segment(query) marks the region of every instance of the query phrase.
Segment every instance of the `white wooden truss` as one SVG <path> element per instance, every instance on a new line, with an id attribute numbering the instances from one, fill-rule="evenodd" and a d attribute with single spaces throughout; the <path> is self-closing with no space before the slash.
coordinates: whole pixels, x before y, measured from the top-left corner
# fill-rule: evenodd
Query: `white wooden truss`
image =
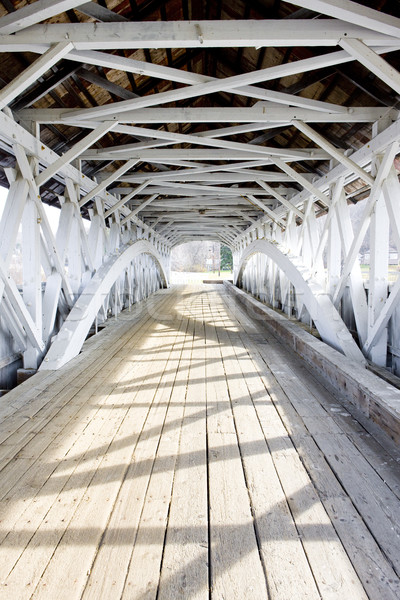
<path id="1" fill-rule="evenodd" d="M 230 246 L 234 253 L 236 281 L 265 301 L 302 320 L 312 319 L 324 340 L 359 362 L 366 358 L 386 367 L 388 346 L 400 337 L 393 333 L 392 319 L 399 308 L 400 277 L 388 287 L 388 243 L 390 230 L 400 253 L 400 188 L 395 163 L 400 137 L 399 111 L 386 105 L 349 107 L 265 89 L 256 84 L 358 60 L 395 92 L 400 94 L 400 75 L 382 56 L 400 49 L 400 20 L 346 0 L 296 0 L 291 3 L 320 12 L 326 18 L 296 21 L 106 22 L 107 11 L 92 2 L 39 0 L 0 19 L 0 52 L 33 52 L 38 58 L 0 92 L 0 146 L 16 157 L 16 168 L 7 170 L 10 189 L 0 228 L 0 318 L 13 336 L 16 351 L 22 351 L 26 368 L 57 368 L 78 352 L 90 327 L 168 283 L 169 256 L 172 246 L 191 240 L 217 240 Z M 66 56 L 70 61 L 154 77 L 180 84 L 173 89 L 90 108 L 28 108 L 13 112 L 8 108 L 33 82 Z M 327 53 L 222 79 L 126 58 L 106 51 L 139 48 L 285 47 L 289 45 L 330 48 Z M 292 125 L 310 140 L 309 148 L 277 148 L 264 143 L 246 144 L 231 140 L 235 134 Z M 370 123 L 371 141 L 356 151 L 338 147 L 314 129 L 314 124 Z M 60 156 L 41 140 L 41 124 L 64 124 L 86 131 L 83 138 Z M 60 225 L 54 237 L 41 201 L 41 189 L 52 177 L 63 184 Z M 190 106 L 164 107 L 168 103 L 199 98 L 223 91 L 246 97 L 249 107 L 205 108 Z M 352 231 L 346 187 L 358 180 L 369 195 L 358 231 Z M 81 5 L 83 14 L 96 15 L 97 23 L 43 24 L 41 20 Z M 8 271 L 20 223 L 23 231 L 23 285 L 19 289 Z M 95 182 L 80 170 L 83 160 L 112 162 L 119 165 Z M 366 234 L 371 238 L 371 263 L 367 295 L 357 255 Z M 131 136 L 132 142 L 117 146 L 94 147 L 110 131 Z M 168 131 L 168 124 L 207 123 L 205 132 L 190 134 Z M 296 166 L 311 161 L 330 161 L 330 170 L 319 177 Z M 354 319 L 353 338 L 344 324 L 349 309 Z M 88 234 L 81 213 L 88 208 L 91 221 Z M 154 170 L 138 167 L 147 162 Z M 318 217 L 326 215 L 322 229 Z M 215 130 L 212 123 L 225 123 Z"/>

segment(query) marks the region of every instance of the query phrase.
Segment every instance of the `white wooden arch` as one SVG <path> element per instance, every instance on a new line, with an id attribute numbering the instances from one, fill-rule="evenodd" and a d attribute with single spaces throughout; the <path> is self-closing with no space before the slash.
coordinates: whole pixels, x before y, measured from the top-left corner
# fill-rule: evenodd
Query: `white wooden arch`
<path id="1" fill-rule="evenodd" d="M 365 362 L 364 356 L 352 337 L 346 326 L 332 302 L 329 296 L 319 283 L 314 279 L 308 269 L 301 263 L 299 258 L 287 254 L 281 246 L 263 239 L 252 242 L 243 252 L 241 256 L 235 281 L 236 286 L 241 287 L 243 273 L 250 258 L 257 253 L 266 254 L 281 269 L 295 288 L 296 294 L 300 295 L 323 341 L 357 362 Z"/>
<path id="2" fill-rule="evenodd" d="M 163 258 L 150 242 L 142 239 L 121 248 L 118 254 L 114 254 L 97 270 L 80 295 L 49 349 L 41 365 L 39 370 L 56 370 L 60 368 L 73 358 L 78 355 L 87 336 L 90 328 L 100 309 L 105 298 L 119 277 L 135 258 L 142 254 L 147 254 L 151 256 L 157 265 L 163 285 L 168 288 L 168 278 L 163 265 Z"/>

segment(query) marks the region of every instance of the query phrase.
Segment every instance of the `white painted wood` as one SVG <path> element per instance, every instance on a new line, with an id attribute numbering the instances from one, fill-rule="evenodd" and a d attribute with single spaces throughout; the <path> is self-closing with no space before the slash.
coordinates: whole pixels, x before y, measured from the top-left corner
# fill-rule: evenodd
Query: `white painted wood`
<path id="1" fill-rule="evenodd" d="M 120 275 L 135 258 L 144 253 L 150 254 L 156 262 L 164 284 L 167 285 L 168 279 L 164 269 L 162 257 L 149 242 L 141 240 L 121 249 L 120 253 L 110 256 L 96 272 L 81 294 L 63 325 L 55 340 L 52 344 L 41 365 L 41 370 L 50 370 L 59 368 L 78 354 L 90 328 L 106 296 Z"/>
<path id="2" fill-rule="evenodd" d="M 389 219 L 382 191 L 375 203 L 374 209 L 371 215 L 370 230 L 370 267 L 369 282 L 368 305 L 368 333 L 372 329 L 379 315 L 385 304 L 388 292 L 388 267 L 389 245 Z M 375 341 L 370 347 L 369 353 L 372 361 L 379 366 L 386 367 L 387 357 L 387 331 L 386 329 L 381 332 L 379 338 L 375 335 Z"/>
<path id="3" fill-rule="evenodd" d="M 296 171 L 279 158 L 275 157 L 271 157 L 272 162 L 273 162 L 283 171 L 288 174 L 291 178 L 299 183 L 313 195 L 319 199 L 326 206 L 330 206 L 330 201 L 328 197 L 322 192 L 313 184 L 308 181 L 305 177 Z"/>
<path id="4" fill-rule="evenodd" d="M 56 43 L 68 38 L 78 50 L 94 50 L 152 48 L 264 47 L 309 46 L 336 46 L 341 38 L 345 37 L 362 39 L 369 45 L 398 45 L 398 37 L 393 37 L 355 25 L 330 19 L 314 20 L 279 20 L 279 28 L 274 20 L 212 21 L 140 22 L 59 24 L 37 25 L 15 36 L 3 35 L 0 42 L 18 45 L 29 43 L 37 44 L 44 40 L 48 43 Z"/>
<path id="5" fill-rule="evenodd" d="M 15 345 L 15 348 L 21 352 L 25 351 L 28 345 L 28 341 L 26 333 L 23 327 L 18 319 L 14 310 L 6 295 L 3 295 L 0 307 L 0 312 L 2 319 L 4 319 L 5 326 L 11 334 Z"/>
<path id="6" fill-rule="evenodd" d="M 43 207 L 32 169 L 27 158 L 25 150 L 20 144 L 16 143 L 13 148 L 20 169 L 22 174 L 29 182 L 29 196 L 35 203 L 39 216 L 43 235 L 47 245 L 47 254 L 51 259 L 56 269 L 61 274 L 66 300 L 68 305 L 72 306 L 72 292 L 64 266 L 58 252 L 55 238 L 51 229 L 47 215 Z"/>
<path id="7" fill-rule="evenodd" d="M 68 259 L 68 269 L 72 292 L 74 293 L 75 298 L 77 298 L 79 294 L 81 286 L 82 273 L 81 239 L 78 220 L 75 214 L 73 214 L 72 218 L 70 234 L 68 241 L 67 253 Z"/>
<path id="8" fill-rule="evenodd" d="M 340 40 L 340 45 L 355 58 L 399 94 L 400 92 L 400 73 L 359 39 L 349 39 L 345 38 Z"/>
<path id="9" fill-rule="evenodd" d="M 206 75 L 182 71 L 161 65 L 151 64 L 128 58 L 110 55 L 96 51 L 82 51 L 74 50 L 71 56 L 73 60 L 77 60 L 81 62 L 105 67 L 167 80 L 194 85 L 200 83 L 204 83 L 217 79 Z M 245 86 L 238 89 L 236 92 L 248 97 L 317 110 L 338 112 L 345 111 L 345 108 L 333 104 L 300 97 L 270 90 L 265 90 L 251 86 Z"/>
<path id="10" fill-rule="evenodd" d="M 381 186 L 388 175 L 393 163 L 393 160 L 398 150 L 398 143 L 396 142 L 388 147 L 375 178 L 375 182 L 371 190 L 371 193 L 364 211 L 362 219 L 346 258 L 345 263 L 343 267 L 341 279 L 335 294 L 334 299 L 336 305 L 342 296 L 347 279 L 356 260 L 361 245 L 370 221 L 370 216 L 374 208 L 376 201 L 380 194 Z"/>
<path id="11" fill-rule="evenodd" d="M 57 312 L 61 288 L 61 278 L 59 274 L 55 272 L 47 277 L 43 300 L 43 327 L 42 331 L 44 343 L 47 343 L 53 331 Z"/>
<path id="12" fill-rule="evenodd" d="M 68 42 L 60 42 L 51 48 L 37 59 L 18 76 L 12 80 L 4 87 L 0 91 L 0 109 L 2 109 L 11 102 L 38 79 L 54 65 L 68 54 L 73 47 L 72 43 Z M 1 19 L 0 21 L 0 29 L 1 27 Z"/>
<path id="13" fill-rule="evenodd" d="M 151 195 L 148 199 L 143 202 L 136 208 L 129 213 L 126 217 L 121 220 L 121 225 L 123 225 L 129 221 L 130 221 L 132 217 L 136 215 L 152 202 L 158 197 L 158 194 Z M 154 223 L 152 226 L 153 230 L 154 228 Z"/>
<path id="14" fill-rule="evenodd" d="M 79 156 L 84 151 L 106 134 L 108 131 L 112 130 L 115 124 L 109 122 L 105 122 L 97 127 L 80 141 L 78 142 L 64 154 L 49 166 L 36 177 L 36 184 L 39 188 L 42 185 L 52 177 L 64 166 L 70 163 Z"/>
<path id="15" fill-rule="evenodd" d="M 325 150 L 334 158 L 352 171 L 368 184 L 373 185 L 374 181 L 373 177 L 353 161 L 345 155 L 332 144 L 326 140 L 323 136 L 314 131 L 310 126 L 303 122 L 299 121 L 292 121 L 293 125 L 318 145 Z"/>
<path id="16" fill-rule="evenodd" d="M 362 345 L 367 338 L 367 318 L 368 320 L 366 295 L 359 261 L 355 261 L 349 275 L 349 282 L 353 308 L 358 335 Z M 353 226 L 351 222 L 349 208 L 343 189 L 341 189 L 335 206 L 335 210 L 341 239 L 341 243 L 343 250 L 343 258 L 345 261 L 351 249 L 354 238 Z M 334 299 L 341 279 L 336 282 L 335 291 L 333 297 Z M 341 272 L 344 271 L 342 266 Z"/>
<path id="17" fill-rule="evenodd" d="M 313 10 L 317 13 L 321 13 L 350 23 L 356 23 L 361 26 L 375 31 L 379 31 L 388 35 L 393 36 L 400 37 L 400 19 L 349 0 L 287 0 L 292 4 Z"/>
<path id="18" fill-rule="evenodd" d="M 16 181 L 11 183 L 9 189 L 0 224 L 0 255 L 3 259 L 6 266 L 8 266 L 13 252 L 24 207 L 28 193 L 28 184 L 27 180 L 20 177 Z"/>
<path id="19" fill-rule="evenodd" d="M 72 202 L 63 202 L 60 212 L 59 223 L 56 235 L 56 239 L 57 247 L 64 266 L 71 231 L 72 223 L 74 212 L 74 207 Z"/>
<path id="20" fill-rule="evenodd" d="M 205 108 L 201 107 L 173 108 L 150 108 L 119 112 L 115 109 L 114 113 L 108 115 L 108 119 L 128 123 L 196 123 L 228 123 L 232 122 L 241 123 L 257 122 L 277 125 L 284 121 L 296 119 L 311 123 L 320 123 L 335 122 L 339 123 L 354 122 L 373 122 L 384 116 L 392 114 L 395 120 L 398 111 L 388 111 L 388 107 L 356 107 L 348 109 L 346 113 L 324 113 L 300 108 L 296 109 L 288 107 L 276 107 L 270 106 L 266 103 L 260 102 L 251 107 L 243 107 Z M 76 112 L 82 109 L 41 109 L 23 109 L 18 114 L 23 119 L 36 121 L 40 123 L 63 123 L 66 119 L 67 112 L 69 123 L 84 127 L 92 128 L 98 125 L 101 121 L 89 121 L 84 114 L 79 119 Z M 117 125 L 116 131 L 130 132 Z"/>
<path id="21" fill-rule="evenodd" d="M 329 154 L 323 150 L 291 149 L 277 149 L 273 147 L 267 147 L 254 144 L 249 145 L 242 143 L 210 138 L 206 136 L 202 136 L 169 132 L 158 130 L 153 130 L 145 128 L 131 127 L 130 132 L 134 135 L 146 137 L 153 137 L 157 139 L 164 139 L 176 142 L 195 144 L 218 148 L 243 150 L 243 152 L 261 153 L 265 153 L 282 157 L 306 159 L 308 157 L 326 160 Z M 107 149 L 107 153 L 113 152 L 117 158 L 120 153 L 137 149 L 137 144 L 129 145 L 121 145 Z"/>
<path id="22" fill-rule="evenodd" d="M 227 175 L 234 175 L 233 180 L 237 179 L 236 175 L 253 176 L 252 182 L 254 179 L 254 175 L 260 174 L 263 175 L 262 171 L 253 170 L 246 167 L 264 166 L 271 163 L 267 158 L 266 160 L 246 161 L 230 165 L 227 163 L 223 165 L 213 165 L 209 164 L 201 167 L 193 166 L 189 168 L 184 168 L 177 170 L 161 172 L 156 172 L 152 173 L 152 182 L 172 180 L 189 181 L 201 180 L 201 175 L 208 174 L 213 174 L 217 171 L 218 177 L 223 177 Z M 141 183 L 148 178 L 145 173 L 138 173 L 129 177 L 129 182 Z M 125 187 L 123 188 L 113 188 L 109 191 L 113 193 L 124 193 Z M 124 177 L 123 181 L 127 182 L 128 178 Z M 207 175 L 207 180 L 209 180 L 210 175 Z M 265 173 L 269 177 L 271 173 Z"/>
<path id="23" fill-rule="evenodd" d="M 66 177 L 65 181 L 66 185 L 66 189 L 69 197 L 74 206 L 75 216 L 77 220 L 80 231 L 81 246 L 84 260 L 89 271 L 91 272 L 94 270 L 93 261 L 90 249 L 88 242 L 88 236 L 84 224 L 83 220 L 81 216 L 79 208 L 78 199 L 80 191 L 78 186 L 74 184 L 72 180 Z"/>
<path id="24" fill-rule="evenodd" d="M 368 338 L 365 343 L 363 349 L 366 354 L 370 356 L 376 342 L 384 332 L 386 327 L 398 304 L 400 295 L 400 278 L 398 277 L 390 292 L 389 297 L 385 300 L 377 317 L 369 331 Z M 393 234 L 398 244 L 399 241 L 399 219 L 397 207 L 398 201 L 398 189 L 399 185 L 397 175 L 393 169 L 383 184 L 382 188 Z M 386 296 L 382 296 L 383 301 Z"/>
<path id="25" fill-rule="evenodd" d="M 251 194 L 247 194 L 246 198 L 247 198 L 250 203 L 254 204 L 260 208 L 275 222 L 281 227 L 285 227 L 285 224 L 279 217 L 275 216 L 274 212 L 269 209 L 266 205 L 257 198 Z"/>
<path id="26" fill-rule="evenodd" d="M 0 278 L 2 279 L 9 303 L 25 331 L 31 345 L 41 352 L 45 348 L 41 337 L 41 331 L 39 331 L 34 322 L 24 303 L 16 285 L 12 279 L 8 276 L 8 272 L 3 260 L 0 256 Z"/>
<path id="27" fill-rule="evenodd" d="M 40 226 L 37 209 L 34 200 L 28 199 L 25 204 L 22 220 L 22 254 L 23 276 L 23 299 L 28 311 L 31 316 L 37 330 L 42 332 L 42 291 L 40 255 Z M 28 347 L 24 354 L 24 368 L 37 368 L 37 347 L 31 348 Z"/>
<path id="28" fill-rule="evenodd" d="M 304 213 L 301 211 L 288 200 L 280 194 L 271 186 L 270 186 L 261 179 L 257 179 L 256 183 L 265 190 L 267 191 L 274 197 L 283 205 L 302 219 L 304 219 Z"/>
<path id="29" fill-rule="evenodd" d="M 295 287 L 297 292 L 301 294 L 303 300 L 323 340 L 353 360 L 364 363 L 364 358 L 351 336 L 329 297 L 323 289 L 311 275 L 298 258 L 292 255 L 287 255 L 277 243 L 271 243 L 266 240 L 257 240 L 248 246 L 242 254 L 240 266 L 236 280 L 236 284 L 240 284 L 243 272 L 247 262 L 251 256 L 258 252 L 266 253 L 285 274 Z"/>
<path id="30" fill-rule="evenodd" d="M 22 7 L 16 11 L 3 16 L 0 20 L 0 34 L 3 35 L 15 33 L 33 25 L 45 19 L 48 19 L 65 11 L 76 7 L 80 5 L 84 4 L 84 0 L 37 0 L 33 4 L 29 4 Z"/>
<path id="31" fill-rule="evenodd" d="M 109 217 L 112 214 L 127 203 L 128 201 L 136 195 L 141 194 L 145 189 L 145 188 L 152 182 L 148 180 L 141 184 L 134 190 L 132 192 L 125 196 L 120 200 L 113 204 L 111 208 L 105 212 L 105 218 Z"/>
<path id="32" fill-rule="evenodd" d="M 397 174 L 395 170 L 391 169 L 388 176 L 382 185 L 382 190 L 385 198 L 387 211 L 389 215 L 392 234 L 399 252 L 400 252 L 400 214 L 398 210 L 398 199 L 400 192 L 400 187 Z"/>
<path id="33" fill-rule="evenodd" d="M 121 101 L 108 105 L 85 109 L 76 109 L 72 112 L 67 111 L 64 116 L 65 121 L 82 117 L 86 119 L 114 116 L 116 112 L 122 113 L 126 111 L 164 104 L 173 101 L 186 99 L 222 91 L 236 90 L 243 85 L 268 81 L 278 78 L 337 64 L 341 57 L 336 56 L 337 52 L 320 57 L 303 59 L 282 65 L 269 67 L 258 71 L 242 74 L 204 83 L 159 93 L 144 97 Z M 118 120 L 124 120 L 120 116 Z"/>
<path id="34" fill-rule="evenodd" d="M 122 175 L 132 168 L 137 164 L 138 160 L 129 160 L 111 175 L 97 185 L 94 189 L 79 200 L 79 207 L 82 208 L 85 204 L 98 195 Z"/>

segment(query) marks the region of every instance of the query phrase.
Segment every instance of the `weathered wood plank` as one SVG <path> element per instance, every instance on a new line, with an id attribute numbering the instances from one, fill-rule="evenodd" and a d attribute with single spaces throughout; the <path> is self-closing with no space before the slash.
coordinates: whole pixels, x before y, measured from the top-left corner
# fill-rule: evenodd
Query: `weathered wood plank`
<path id="1" fill-rule="evenodd" d="M 284 429 L 289 432 L 296 449 L 312 480 L 322 502 L 362 582 L 370 597 L 396 598 L 400 590 L 398 577 L 376 541 L 370 533 L 360 515 L 333 472 L 329 468 L 324 456 L 315 442 L 298 413 L 267 366 L 272 356 L 272 364 L 281 351 L 281 346 L 273 336 L 269 336 L 269 343 L 255 345 L 244 333 L 242 338 L 259 372 L 284 424 Z M 287 363 L 281 355 L 282 361 L 276 360 L 276 375 L 285 381 L 283 364 Z M 265 418 L 265 425 L 269 424 L 269 418 Z M 331 402 L 337 404 L 337 400 L 331 398 Z M 297 361 L 291 360 L 291 366 Z"/>
<path id="2" fill-rule="evenodd" d="M 179 385 L 182 385 L 187 372 L 188 378 L 183 421 L 166 536 L 158 596 L 158 600 L 172 600 L 176 598 L 192 600 L 209 600 L 208 537 L 207 447 L 206 430 L 206 399 L 204 326 L 201 319 L 205 317 L 203 310 L 199 306 L 199 312 L 196 319 L 190 318 L 188 333 L 191 349 L 185 347 L 181 359 Z M 188 307 L 185 312 L 189 314 Z"/>
<path id="3" fill-rule="evenodd" d="M 158 449 L 159 438 L 165 425 L 166 414 L 169 410 L 171 389 L 179 362 L 179 336 L 185 331 L 186 323 L 182 320 L 179 331 L 164 335 L 161 355 L 159 360 L 149 360 L 154 381 L 150 379 L 143 393 L 138 398 L 141 404 L 152 403 L 151 411 L 145 423 L 126 474 L 123 480 L 109 523 L 93 565 L 83 596 L 85 598 L 98 598 L 100 594 L 116 594 L 118 598 L 123 592 L 139 529 L 139 525 L 146 496 L 149 492 L 150 478 L 155 467 L 155 459 Z M 152 348 L 157 343 L 158 337 L 152 337 Z M 163 380 L 162 375 L 169 371 L 169 376 Z M 160 379 L 157 385 L 156 376 Z M 144 580 L 138 578 L 138 583 Z"/>
<path id="4" fill-rule="evenodd" d="M 238 600 L 250 595 L 252 599 L 264 599 L 268 596 L 266 580 L 259 556 L 259 551 L 250 504 L 226 382 L 224 367 L 219 346 L 217 330 L 223 326 L 221 318 L 209 298 L 209 311 L 213 316 L 206 329 L 206 357 L 208 420 L 209 499 L 211 578 L 211 598 L 220 600 L 227 598 Z"/>
<path id="5" fill-rule="evenodd" d="M 240 339 L 222 331 L 219 336 L 221 342 L 229 392 L 232 404 L 246 479 L 249 491 L 261 553 L 265 568 L 270 598 L 274 600 L 285 600 L 295 592 L 297 598 L 318 599 L 320 596 L 285 495 L 268 446 L 268 442 L 265 438 L 253 403 L 271 403 L 264 386 L 249 356 Z M 280 435 L 288 442 L 288 435 L 280 430 Z"/>
<path id="6" fill-rule="evenodd" d="M 173 600 L 178 597 L 190 600 L 253 598 L 281 600 L 293 595 L 300 599 L 382 598 L 396 600 L 400 594 L 396 517 L 400 508 L 395 456 L 361 426 L 270 334 L 268 338 L 247 312 L 229 302 L 221 286 L 195 288 L 169 290 L 154 301 L 153 309 L 137 314 L 122 313 L 117 321 L 85 345 L 90 348 L 58 374 L 38 379 L 31 396 L 23 389 L 21 402 L 15 395 L 11 413 L 4 412 L 3 468 L 0 474 L 0 599 L 57 598 L 88 600 L 103 597 Z"/>

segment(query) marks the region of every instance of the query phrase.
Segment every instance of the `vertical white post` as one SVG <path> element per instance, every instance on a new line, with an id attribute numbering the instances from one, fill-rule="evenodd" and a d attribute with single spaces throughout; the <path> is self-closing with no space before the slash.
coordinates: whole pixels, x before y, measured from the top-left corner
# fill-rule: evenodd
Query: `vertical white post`
<path id="1" fill-rule="evenodd" d="M 40 252 L 40 221 L 37 209 L 35 203 L 29 198 L 25 204 L 22 219 L 22 248 L 23 270 L 23 298 L 26 306 L 38 330 L 42 331 L 42 302 L 41 279 Z M 29 345 L 27 349 L 24 353 L 24 368 L 32 369 L 36 369 L 38 365 L 38 350 Z"/>
<path id="2" fill-rule="evenodd" d="M 328 230 L 327 251 L 327 277 L 328 275 L 327 288 L 332 299 L 336 288 L 336 287 L 340 278 L 341 270 L 341 254 L 342 248 L 340 235 L 337 215 L 335 210 L 333 207 L 332 215 L 328 215 L 330 221 Z"/>
<path id="3" fill-rule="evenodd" d="M 80 227 L 74 213 L 72 221 L 67 253 L 68 257 L 68 269 L 72 291 L 76 297 L 78 295 L 80 290 L 82 277 L 82 264 Z"/>
<path id="4" fill-rule="evenodd" d="M 91 255 L 93 259 L 93 264 L 95 269 L 97 269 L 101 266 L 103 258 L 104 235 L 103 230 L 103 218 L 97 213 L 91 212 L 91 223 L 89 231 L 88 242 L 89 247 Z"/>
<path id="5" fill-rule="evenodd" d="M 349 279 L 352 302 L 356 325 L 361 344 L 362 346 L 367 338 L 367 305 L 364 285 L 359 261 L 357 260 L 354 264 L 350 273 Z M 354 238 L 354 234 L 344 190 L 343 189 L 335 207 L 343 251 L 346 258 L 350 250 Z"/>
<path id="6" fill-rule="evenodd" d="M 385 303 L 388 293 L 388 269 L 389 247 L 389 220 L 383 193 L 378 196 L 371 218 L 370 227 L 370 269 L 368 303 L 368 331 L 371 330 Z M 379 366 L 385 367 L 387 358 L 387 327 L 385 327 L 370 349 L 369 355 L 372 361 Z M 377 169 L 379 165 L 379 159 L 376 159 Z"/>

